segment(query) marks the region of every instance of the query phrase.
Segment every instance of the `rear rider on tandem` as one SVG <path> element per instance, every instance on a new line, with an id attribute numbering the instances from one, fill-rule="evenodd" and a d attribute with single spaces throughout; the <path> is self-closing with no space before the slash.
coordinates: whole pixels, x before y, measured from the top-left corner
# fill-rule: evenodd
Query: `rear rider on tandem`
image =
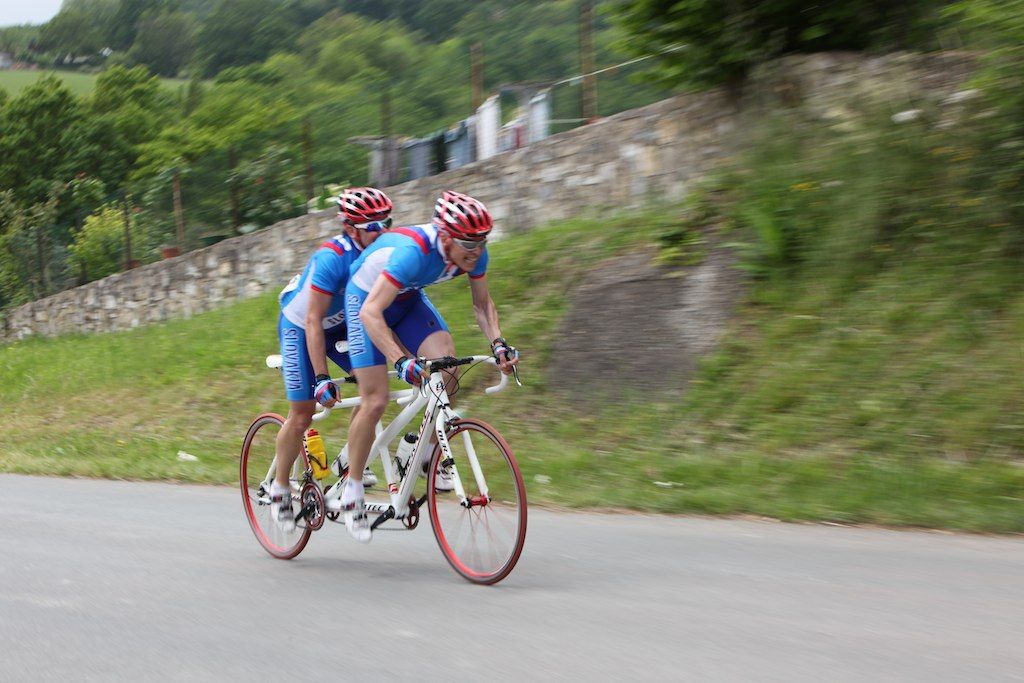
<path id="1" fill-rule="evenodd" d="M 272 518 L 284 531 L 292 531 L 296 526 L 289 477 L 292 465 L 302 447 L 303 437 L 311 422 L 316 401 L 330 408 L 340 397 L 340 392 L 328 373 L 327 357 L 348 373 L 351 369 L 348 354 L 335 350 L 335 343 L 346 338 L 343 298 L 352 264 L 391 224 L 392 203 L 385 193 L 375 188 L 350 188 L 338 196 L 338 215 L 344 226 L 344 232 L 323 243 L 312 255 L 301 274 L 295 276 L 282 291 L 280 296 L 281 312 L 278 325 L 283 376 L 290 411 L 276 439 L 276 474 L 270 490 Z"/>

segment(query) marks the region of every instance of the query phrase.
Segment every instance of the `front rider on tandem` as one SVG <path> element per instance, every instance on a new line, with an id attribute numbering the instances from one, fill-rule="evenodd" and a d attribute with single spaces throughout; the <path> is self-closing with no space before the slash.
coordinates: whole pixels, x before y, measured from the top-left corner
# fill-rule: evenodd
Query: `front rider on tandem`
<path id="1" fill-rule="evenodd" d="M 509 374 L 519 359 L 519 352 L 502 338 L 496 307 L 490 295 L 486 275 L 488 256 L 485 244 L 494 222 L 484 204 L 470 196 L 446 190 L 436 202 L 431 224 L 393 228 L 370 245 L 354 263 L 345 293 L 345 314 L 348 330 L 349 355 L 361 399 L 360 410 L 351 420 L 348 437 L 349 477 L 340 498 L 348 532 L 360 542 L 370 542 L 372 533 L 365 509 L 362 475 L 375 434 L 375 426 L 384 413 L 388 400 L 388 367 L 394 366 L 400 378 L 416 387 L 428 377 L 424 368 L 402 348 L 415 349 L 418 357 L 432 358 L 455 355 L 454 341 L 443 318 L 423 292 L 423 288 L 468 273 L 475 318 L 504 374 Z M 445 383 L 449 391 L 454 391 L 455 373 Z"/>

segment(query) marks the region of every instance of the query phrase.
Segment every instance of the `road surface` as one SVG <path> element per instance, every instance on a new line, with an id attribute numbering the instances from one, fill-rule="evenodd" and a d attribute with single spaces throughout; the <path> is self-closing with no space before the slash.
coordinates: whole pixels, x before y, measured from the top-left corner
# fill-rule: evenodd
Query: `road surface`
<path id="1" fill-rule="evenodd" d="M 341 525 L 326 524 L 295 561 L 276 561 L 264 553 L 248 529 L 236 489 L 0 475 L 0 681 L 73 680 L 296 680 L 555 681 L 562 680 L 825 681 L 973 681 L 1024 680 L 1024 539 L 747 521 L 531 510 L 525 553 L 511 576 L 495 587 L 471 586 L 452 571 L 437 548 L 427 520 L 414 532 L 380 531 L 367 547 L 350 541 Z"/>

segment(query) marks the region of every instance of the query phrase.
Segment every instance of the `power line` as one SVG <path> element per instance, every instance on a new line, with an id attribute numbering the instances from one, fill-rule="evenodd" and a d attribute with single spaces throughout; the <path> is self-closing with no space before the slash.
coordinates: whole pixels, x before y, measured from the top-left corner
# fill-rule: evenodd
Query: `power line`
<path id="1" fill-rule="evenodd" d="M 688 46 L 684 44 L 678 44 L 669 46 L 653 54 L 646 55 L 590 72 L 576 75 L 554 82 L 550 83 L 548 87 L 553 87 L 558 85 L 577 82 L 587 77 L 596 75 L 630 65 L 668 53 L 678 51 Z"/>

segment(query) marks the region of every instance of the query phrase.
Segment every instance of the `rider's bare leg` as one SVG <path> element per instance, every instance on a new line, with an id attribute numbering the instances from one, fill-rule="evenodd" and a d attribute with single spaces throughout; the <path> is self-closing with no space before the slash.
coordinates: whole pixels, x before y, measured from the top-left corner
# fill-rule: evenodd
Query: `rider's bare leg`
<path id="1" fill-rule="evenodd" d="M 354 369 L 361 400 L 360 409 L 352 418 L 349 429 L 348 440 L 349 474 L 351 480 L 361 482 L 364 470 L 375 435 L 375 427 L 384 414 L 387 404 L 389 391 L 387 369 L 384 365 Z"/>
<path id="2" fill-rule="evenodd" d="M 306 401 L 289 401 L 289 413 L 276 439 L 276 465 L 275 481 L 282 487 L 289 487 L 289 476 L 293 463 L 298 456 L 302 447 L 303 437 L 311 422 L 316 403 L 312 400 Z"/>
<path id="3" fill-rule="evenodd" d="M 450 333 L 446 331 L 437 331 L 426 337 L 418 349 L 418 356 L 428 358 L 436 358 L 455 355 L 455 348 L 454 341 Z M 449 395 L 453 407 L 455 402 L 451 394 L 457 387 L 457 380 L 459 372 L 459 367 L 443 371 L 445 375 L 445 388 Z M 437 439 L 436 434 L 430 429 L 430 442 L 435 443 Z"/>

